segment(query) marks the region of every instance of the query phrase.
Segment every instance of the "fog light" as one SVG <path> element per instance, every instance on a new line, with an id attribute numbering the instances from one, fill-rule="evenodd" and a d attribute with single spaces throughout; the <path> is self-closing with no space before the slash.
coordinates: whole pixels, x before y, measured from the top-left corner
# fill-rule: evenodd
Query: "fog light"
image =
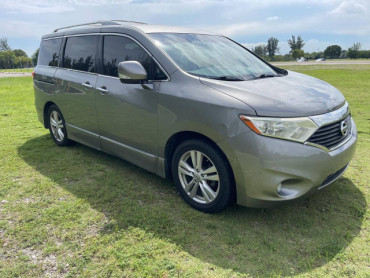
<path id="1" fill-rule="evenodd" d="M 277 190 L 277 194 L 280 195 L 280 192 L 282 187 L 281 182 L 279 185 L 278 183 Z"/>
<path id="2" fill-rule="evenodd" d="M 296 179 L 287 179 L 278 184 L 276 188 L 277 194 L 280 197 L 288 198 L 292 198 L 300 194 L 298 193 L 303 189 L 301 183 L 303 181 Z"/>

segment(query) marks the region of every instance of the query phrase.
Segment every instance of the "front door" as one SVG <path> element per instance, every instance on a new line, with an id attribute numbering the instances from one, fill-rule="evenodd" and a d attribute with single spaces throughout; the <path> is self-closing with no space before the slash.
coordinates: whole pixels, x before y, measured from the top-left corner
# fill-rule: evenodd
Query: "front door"
<path id="1" fill-rule="evenodd" d="M 148 72 L 148 78 L 152 80 L 159 79 L 166 79 L 166 77 L 153 74 L 153 68 L 156 64 L 149 54 L 137 43 L 126 36 L 107 35 L 103 37 L 103 75 L 99 75 L 96 85 L 96 106 L 100 132 L 100 136 L 102 150 L 115 154 L 141 167 L 150 171 L 155 171 L 157 154 L 157 118 L 159 81 L 153 81 L 153 89 L 145 88 L 140 84 L 124 84 L 119 80 L 117 66 L 120 61 L 137 61 L 141 63 Z"/>

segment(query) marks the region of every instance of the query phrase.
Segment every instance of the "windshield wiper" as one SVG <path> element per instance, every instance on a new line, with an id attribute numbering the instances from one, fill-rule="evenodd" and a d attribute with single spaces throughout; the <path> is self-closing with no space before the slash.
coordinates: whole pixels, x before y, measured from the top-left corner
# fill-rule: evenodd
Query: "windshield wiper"
<path id="1" fill-rule="evenodd" d="M 262 74 L 259 76 L 255 78 L 267 78 L 280 76 L 277 74 Z"/>
<path id="2" fill-rule="evenodd" d="M 218 77 L 209 77 L 209 78 L 217 80 L 232 81 L 246 81 L 243 79 L 238 77 L 230 76 L 220 76 Z"/>
<path id="3" fill-rule="evenodd" d="M 262 79 L 265 78 L 280 77 L 285 75 L 283 74 L 261 74 L 261 75 L 254 77 L 248 80 Z"/>

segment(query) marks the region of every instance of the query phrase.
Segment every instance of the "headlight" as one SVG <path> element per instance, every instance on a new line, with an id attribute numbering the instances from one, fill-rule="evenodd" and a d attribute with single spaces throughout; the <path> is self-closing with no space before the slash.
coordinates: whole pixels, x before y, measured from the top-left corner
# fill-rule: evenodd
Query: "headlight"
<path id="1" fill-rule="evenodd" d="M 304 142 L 319 128 L 312 120 L 307 117 L 293 118 L 279 118 L 257 117 L 253 117 L 245 116 L 241 115 L 240 117 L 243 122 L 256 133 L 261 135 L 279 138 L 289 140 L 300 142 Z"/>

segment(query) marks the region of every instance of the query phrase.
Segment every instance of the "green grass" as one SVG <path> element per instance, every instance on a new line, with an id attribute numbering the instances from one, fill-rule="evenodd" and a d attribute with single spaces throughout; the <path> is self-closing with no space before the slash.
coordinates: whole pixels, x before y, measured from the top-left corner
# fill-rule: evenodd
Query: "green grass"
<path id="1" fill-rule="evenodd" d="M 370 59 L 366 58 L 351 59 L 347 58 L 343 59 L 332 59 L 328 58 L 330 59 L 326 59 L 326 61 L 331 62 L 354 62 L 369 61 Z M 294 63 L 298 62 L 295 60 L 283 61 L 285 60 L 282 60 L 278 61 L 271 61 L 269 62 L 273 64 L 276 63 Z M 311 62 L 315 62 L 315 61 L 320 58 L 316 58 L 318 59 L 310 59 L 307 61 Z"/>
<path id="2" fill-rule="evenodd" d="M 20 69 L 0 69 L 0 72 L 20 72 L 31 73 L 33 70 L 33 68 L 22 68 Z"/>
<path id="3" fill-rule="evenodd" d="M 343 177 L 326 189 L 308 199 L 289 206 L 272 209 L 251 209 L 234 206 L 221 213 L 212 215 L 201 213 L 192 209 L 183 202 L 169 181 L 164 180 L 126 162 L 79 144 L 66 148 L 59 148 L 53 142 L 48 133 L 37 120 L 33 100 L 32 78 L 0 78 L 0 277 L 33 277 L 37 276 L 94 277 L 267 277 L 275 276 L 322 277 L 368 277 L 370 272 L 369 235 L 369 212 L 366 207 L 369 200 L 370 160 L 370 102 L 370 67 L 328 68 L 306 67 L 291 68 L 328 81 L 342 91 L 350 104 L 359 132 L 358 149 L 351 165 Z"/>

